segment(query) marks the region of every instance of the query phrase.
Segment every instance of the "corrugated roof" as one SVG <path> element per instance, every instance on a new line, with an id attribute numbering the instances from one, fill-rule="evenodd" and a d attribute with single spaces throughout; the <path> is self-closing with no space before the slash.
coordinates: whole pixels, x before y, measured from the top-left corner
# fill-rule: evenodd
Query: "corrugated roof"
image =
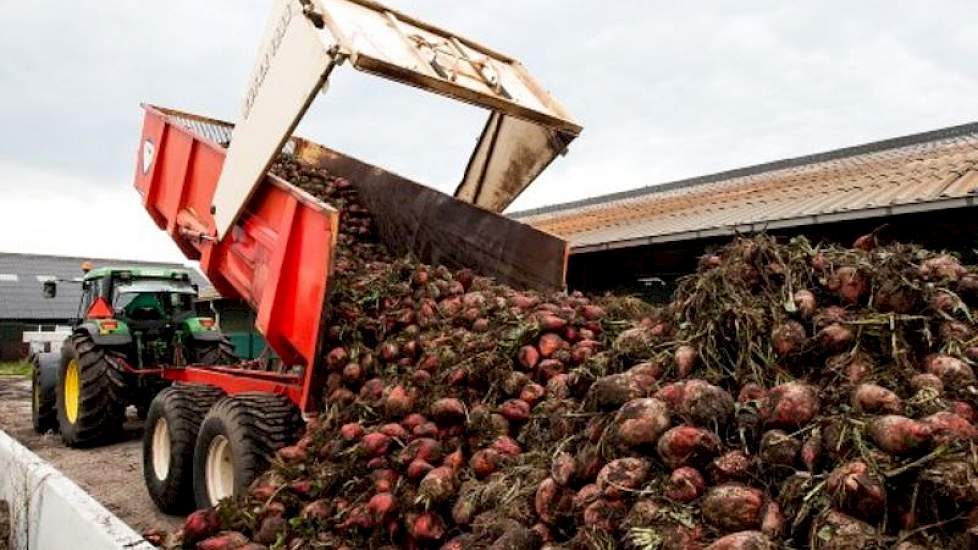
<path id="1" fill-rule="evenodd" d="M 575 252 L 630 246 L 853 219 L 973 205 L 978 185 L 978 122 L 818 154 L 785 160 L 558 205 L 515 213 L 510 216 L 569 240 Z"/>
<path id="2" fill-rule="evenodd" d="M 77 315 L 81 294 L 80 284 L 59 283 L 57 297 L 53 299 L 44 299 L 42 293 L 43 280 L 52 277 L 59 279 L 73 280 L 82 276 L 81 265 L 82 261 L 91 261 L 95 267 L 128 265 L 148 267 L 186 268 L 190 270 L 192 280 L 205 292 L 210 290 L 210 284 L 197 269 L 181 265 L 127 260 L 73 257 L 0 252 L 0 320 L 67 320 Z"/>

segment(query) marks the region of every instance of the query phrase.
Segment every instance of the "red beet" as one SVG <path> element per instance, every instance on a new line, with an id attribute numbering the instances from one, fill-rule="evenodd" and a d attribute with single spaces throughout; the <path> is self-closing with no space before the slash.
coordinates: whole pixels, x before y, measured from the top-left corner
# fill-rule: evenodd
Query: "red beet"
<path id="1" fill-rule="evenodd" d="M 845 302 L 850 304 L 854 304 L 860 301 L 863 296 L 868 292 L 868 284 L 865 278 L 856 268 L 847 266 L 838 269 L 835 273 L 839 286 L 837 291 L 840 298 Z"/>
<path id="2" fill-rule="evenodd" d="M 873 414 L 900 414 L 903 410 L 903 404 L 899 397 L 892 391 L 875 384 L 861 384 L 853 391 L 852 398 L 852 406 L 858 412 Z"/>
<path id="3" fill-rule="evenodd" d="M 520 363 L 525 369 L 532 370 L 536 367 L 540 359 L 540 353 L 537 348 L 531 345 L 527 345 L 520 348 L 518 359 Z"/>
<path id="4" fill-rule="evenodd" d="M 390 446 L 391 438 L 385 434 L 378 432 L 373 432 L 362 437 L 360 444 L 366 454 L 372 457 L 377 457 L 386 454 Z"/>
<path id="5" fill-rule="evenodd" d="M 374 481 L 374 488 L 378 493 L 385 492 L 390 492 L 396 483 L 400 475 L 395 470 L 389 469 L 380 469 L 375 471 L 371 474 Z"/>
<path id="6" fill-rule="evenodd" d="M 768 425 L 790 429 L 797 429 L 809 423 L 819 412 L 819 402 L 815 388 L 811 386 L 797 382 L 790 382 L 771 388 L 761 403 L 760 410 L 762 417 Z"/>
<path id="7" fill-rule="evenodd" d="M 683 386 L 682 400 L 678 409 L 681 414 L 694 425 L 709 427 L 725 427 L 733 416 L 735 407 L 733 398 L 726 390 L 702 380 L 687 380 Z"/>
<path id="8" fill-rule="evenodd" d="M 196 544 L 197 550 L 235 550 L 249 543 L 249 539 L 239 532 L 230 531 L 208 538 Z"/>
<path id="9" fill-rule="evenodd" d="M 470 461 L 470 465 L 477 478 L 481 479 L 490 475 L 495 472 L 503 461 L 503 455 L 494 449 L 483 449 L 474 453 Z"/>
<path id="10" fill-rule="evenodd" d="M 676 375 L 683 378 L 687 377 L 692 372 L 696 365 L 699 357 L 697 350 L 691 346 L 687 345 L 677 347 L 674 353 L 674 362 L 676 370 Z"/>
<path id="11" fill-rule="evenodd" d="M 408 466 L 405 472 L 406 477 L 411 480 L 416 481 L 422 478 L 435 468 L 428 462 L 422 459 L 414 459 Z"/>
<path id="12" fill-rule="evenodd" d="M 552 478 L 546 478 L 539 485 L 534 497 L 534 508 L 540 520 L 546 524 L 552 525 L 572 511 L 574 493 L 559 484 Z"/>
<path id="13" fill-rule="evenodd" d="M 585 527 L 595 530 L 610 533 L 616 530 L 620 521 L 627 510 L 623 502 L 616 500 L 611 500 L 603 498 L 599 498 L 586 507 L 583 514 L 583 523 Z"/>
<path id="14" fill-rule="evenodd" d="M 417 516 L 410 524 L 409 530 L 412 536 L 421 540 L 435 541 L 440 540 L 444 537 L 446 530 L 444 522 L 435 512 L 425 512 Z"/>
<path id="15" fill-rule="evenodd" d="M 665 403 L 655 398 L 642 398 L 629 401 L 622 406 L 615 418 L 613 425 L 614 435 L 619 445 L 628 448 L 650 448 L 658 442 L 660 437 L 669 427 L 671 423 L 668 409 Z"/>
<path id="16" fill-rule="evenodd" d="M 531 413 L 529 404 L 519 399 L 512 399 L 506 401 L 500 405 L 499 412 L 503 417 L 510 421 L 516 422 L 528 420 L 530 417 Z"/>
<path id="17" fill-rule="evenodd" d="M 741 389 L 737 399 L 738 403 L 745 404 L 752 401 L 762 401 L 767 395 L 767 391 L 761 386 L 755 383 L 746 383 Z"/>
<path id="18" fill-rule="evenodd" d="M 413 431 L 417 427 L 427 422 L 427 418 L 425 416 L 418 413 L 412 413 L 405 417 L 401 422 L 401 424 L 405 429 Z"/>
<path id="19" fill-rule="evenodd" d="M 443 398 L 435 401 L 430 408 L 430 414 L 438 423 L 447 424 L 459 422 L 465 419 L 466 414 L 465 407 L 461 400 L 454 398 Z"/>
<path id="20" fill-rule="evenodd" d="M 876 418 L 870 423 L 868 433 L 879 448 L 888 453 L 898 455 L 903 455 L 913 453 L 925 449 L 931 444 L 935 430 L 933 426 L 924 422 L 920 422 L 898 415 L 889 415 Z"/>
<path id="21" fill-rule="evenodd" d="M 771 338 L 773 348 L 778 355 L 785 357 L 800 352 L 805 344 L 807 337 L 804 327 L 796 321 L 788 320 L 776 327 L 773 332 Z"/>
<path id="22" fill-rule="evenodd" d="M 382 522 L 392 513 L 394 506 L 394 498 L 392 494 L 388 492 L 385 492 L 376 494 L 368 501 L 366 509 L 376 523 Z"/>
<path id="23" fill-rule="evenodd" d="M 776 550 L 777 546 L 765 533 L 751 530 L 738 532 L 721 537 L 705 548 L 705 550 Z"/>
<path id="24" fill-rule="evenodd" d="M 490 447 L 503 455 L 516 456 L 522 453 L 523 451 L 519 443 L 510 437 L 505 435 L 501 435 L 494 440 Z"/>
<path id="25" fill-rule="evenodd" d="M 971 367 L 958 358 L 943 354 L 934 354 L 925 358 L 924 367 L 925 371 L 939 377 L 943 383 L 945 387 L 957 387 L 975 383 L 975 374 Z"/>
<path id="26" fill-rule="evenodd" d="M 620 458 L 610 462 L 603 467 L 597 477 L 597 485 L 605 496 L 609 498 L 619 498 L 639 488 L 645 480 L 651 465 L 645 460 L 637 458 Z"/>
<path id="27" fill-rule="evenodd" d="M 816 299 L 813 293 L 808 290 L 798 290 L 793 296 L 794 305 L 799 316 L 803 319 L 810 319 L 814 314 L 816 310 Z"/>
<path id="28" fill-rule="evenodd" d="M 757 529 L 761 526 L 766 499 L 763 493 L 759 490 L 740 484 L 731 483 L 713 487 L 706 494 L 703 499 L 701 508 L 704 519 L 716 527 L 725 531 L 739 531 Z"/>
<path id="29" fill-rule="evenodd" d="M 886 505 L 886 491 L 882 482 L 873 474 L 865 463 L 860 461 L 855 461 L 843 465 L 833 470 L 828 479 L 826 486 L 829 494 L 837 508 L 860 518 L 868 520 L 874 519 L 883 513 Z"/>
<path id="30" fill-rule="evenodd" d="M 942 255 L 925 260 L 921 265 L 919 269 L 919 275 L 926 280 L 943 280 L 955 282 L 967 274 L 967 270 L 963 267 L 957 259 L 947 255 Z"/>
<path id="31" fill-rule="evenodd" d="M 457 489 L 457 484 L 455 474 L 451 467 L 441 466 L 428 472 L 421 481 L 418 488 L 419 496 L 424 498 L 433 503 L 443 502 L 453 496 Z"/>
<path id="32" fill-rule="evenodd" d="M 384 405 L 387 415 L 394 418 L 402 417 L 412 412 L 416 399 L 416 391 L 410 390 L 401 385 L 396 385 L 388 393 Z"/>
<path id="33" fill-rule="evenodd" d="M 519 395 L 519 399 L 528 403 L 532 407 L 544 397 L 546 393 L 546 391 L 544 387 L 538 384 L 531 382 L 524 386 Z"/>
<path id="34" fill-rule="evenodd" d="M 666 465 L 672 468 L 688 465 L 696 465 L 705 464 L 718 454 L 721 444 L 716 434 L 711 431 L 691 426 L 678 426 L 667 431 L 660 437 L 656 447 L 660 457 Z"/>
<path id="35" fill-rule="evenodd" d="M 695 468 L 689 467 L 680 467 L 673 471 L 669 479 L 665 494 L 670 499 L 679 502 L 686 503 L 691 502 L 700 496 L 705 489 L 706 485 L 702 475 Z"/>
<path id="36" fill-rule="evenodd" d="M 305 461 L 308 457 L 308 452 L 303 448 L 297 445 L 293 445 L 280 448 L 275 454 L 286 463 L 293 464 L 299 463 Z"/>
<path id="37" fill-rule="evenodd" d="M 577 467 L 576 461 L 572 455 L 565 450 L 556 454 L 552 460 L 550 469 L 551 475 L 555 482 L 562 486 L 568 486 L 576 473 Z"/>
<path id="38" fill-rule="evenodd" d="M 749 475 L 750 461 L 749 457 L 742 451 L 738 450 L 734 450 L 714 459 L 710 464 L 708 468 L 708 472 L 713 482 L 717 484 L 733 481 L 741 481 L 746 479 Z"/>
<path id="39" fill-rule="evenodd" d="M 333 510 L 329 503 L 326 499 L 318 499 L 303 506 L 300 517 L 305 518 L 319 520 L 324 520 L 331 516 Z"/>
<path id="40" fill-rule="evenodd" d="M 764 534 L 772 538 L 779 538 L 783 533 L 785 529 L 785 518 L 780 507 L 773 499 L 766 504 L 762 515 L 761 530 Z"/>
<path id="41" fill-rule="evenodd" d="M 191 544 L 204 539 L 216 532 L 220 525 L 220 520 L 215 509 L 196 510 L 186 517 L 182 528 L 184 541 Z"/>
<path id="42" fill-rule="evenodd" d="M 839 323 L 831 323 L 818 331 L 815 338 L 822 351 L 830 353 L 837 353 L 846 350 L 852 343 L 854 339 L 854 333 L 848 328 Z"/>
<path id="43" fill-rule="evenodd" d="M 538 344 L 538 348 L 541 356 L 545 358 L 549 358 L 557 351 L 567 346 L 567 343 L 559 335 L 552 333 L 546 333 L 540 337 Z"/>
<path id="44" fill-rule="evenodd" d="M 326 360 L 329 367 L 333 369 L 338 369 L 346 365 L 349 359 L 349 355 L 346 349 L 342 347 L 335 347 L 327 355 Z"/>
<path id="45" fill-rule="evenodd" d="M 933 431 L 933 439 L 935 443 L 940 444 L 958 441 L 964 442 L 973 441 L 978 437 L 978 429 L 968 420 L 952 412 L 942 411 L 926 417 L 920 420 L 925 424 L 931 427 Z"/>

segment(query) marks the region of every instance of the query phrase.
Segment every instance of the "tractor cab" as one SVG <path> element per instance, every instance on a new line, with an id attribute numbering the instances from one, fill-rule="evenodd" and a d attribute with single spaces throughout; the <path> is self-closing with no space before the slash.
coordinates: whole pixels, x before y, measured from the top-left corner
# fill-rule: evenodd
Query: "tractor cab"
<path id="1" fill-rule="evenodd" d="M 194 310 L 197 288 L 186 269 L 154 268 L 130 266 L 93 268 L 87 263 L 83 265 L 84 277 L 70 282 L 82 284 L 76 323 L 57 360 L 50 358 L 36 369 L 35 397 L 33 411 L 35 430 L 58 429 L 67 444 L 77 446 L 102 441 L 120 428 L 127 405 L 134 405 L 140 414 L 145 414 L 152 399 L 169 382 L 155 376 L 163 366 L 180 367 L 194 364 L 219 365 L 237 362 L 230 342 L 222 335 L 213 318 L 197 316 Z M 44 282 L 44 297 L 53 298 L 57 293 L 57 281 Z"/>

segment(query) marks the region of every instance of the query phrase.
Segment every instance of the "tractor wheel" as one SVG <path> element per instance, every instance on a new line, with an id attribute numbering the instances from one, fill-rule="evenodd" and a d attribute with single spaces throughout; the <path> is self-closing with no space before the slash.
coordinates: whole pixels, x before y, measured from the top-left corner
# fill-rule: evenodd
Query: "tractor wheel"
<path id="1" fill-rule="evenodd" d="M 55 352 L 36 354 L 32 360 L 32 424 L 35 432 L 41 434 L 58 429 L 56 395 L 57 377 L 60 359 L 59 354 Z"/>
<path id="2" fill-rule="evenodd" d="M 219 389 L 211 386 L 179 384 L 163 389 L 153 400 L 149 407 L 143 435 L 143 466 L 144 482 L 153 501 L 162 512 L 169 514 L 181 514 L 193 510 L 195 501 L 193 489 L 193 461 L 195 444 L 200 425 L 211 406 L 225 394 Z"/>
<path id="3" fill-rule="evenodd" d="M 127 392 L 125 378 L 108 359 L 118 352 L 95 345 L 87 334 L 74 334 L 65 344 L 62 351 L 62 359 L 57 378 L 56 397 L 58 422 L 63 442 L 70 447 L 90 446 L 107 441 L 119 434 L 125 417 L 126 397 Z"/>
<path id="4" fill-rule="evenodd" d="M 203 422 L 197 439 L 194 456 L 194 490 L 198 509 L 214 506 L 222 499 L 243 494 L 255 478 L 266 470 L 275 451 L 297 439 L 302 426 L 302 420 L 297 408 L 285 397 L 267 393 L 244 393 L 221 399 L 211 408 Z"/>
<path id="5" fill-rule="evenodd" d="M 193 360 L 195 364 L 210 365 L 228 365 L 241 362 L 234 352 L 234 347 L 228 338 L 222 335 L 220 340 L 213 342 L 206 341 L 202 342 L 195 342 L 192 347 Z"/>

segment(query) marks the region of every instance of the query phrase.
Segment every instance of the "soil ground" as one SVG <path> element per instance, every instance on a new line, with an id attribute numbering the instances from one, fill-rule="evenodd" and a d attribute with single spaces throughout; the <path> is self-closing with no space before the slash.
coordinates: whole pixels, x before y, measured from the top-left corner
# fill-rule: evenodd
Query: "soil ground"
<path id="1" fill-rule="evenodd" d="M 131 416 L 126 424 L 123 440 L 107 446 L 91 449 L 69 449 L 63 445 L 58 435 L 54 433 L 39 435 L 34 432 L 31 423 L 30 398 L 30 380 L 19 377 L 0 376 L 0 428 L 50 463 L 139 533 L 155 528 L 171 531 L 182 525 L 182 518 L 163 514 L 158 511 L 146 492 L 142 476 L 141 442 L 142 422 Z M 0 550 L 5 550 L 5 539 L 0 538 Z M 0 517 L 0 536 L 4 527 Z"/>
<path id="2" fill-rule="evenodd" d="M 11 535 L 9 519 L 9 509 L 7 503 L 4 501 L 0 500 L 0 550 L 8 550 L 10 545 L 10 535 Z"/>

